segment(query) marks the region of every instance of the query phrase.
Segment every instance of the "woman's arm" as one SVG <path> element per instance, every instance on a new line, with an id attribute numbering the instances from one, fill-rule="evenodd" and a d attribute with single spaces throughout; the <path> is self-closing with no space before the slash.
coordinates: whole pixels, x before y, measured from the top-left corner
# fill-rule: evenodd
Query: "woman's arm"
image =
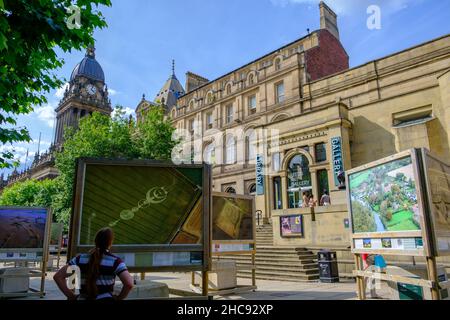
<path id="1" fill-rule="evenodd" d="M 57 272 L 56 273 L 53 278 L 56 283 L 58 287 L 62 292 L 68 299 L 69 300 L 75 300 L 77 299 L 77 295 L 73 294 L 75 293 L 67 287 L 66 279 L 69 275 L 67 274 L 67 270 L 69 266 L 70 265 L 66 265 L 63 267 Z"/>
<path id="2" fill-rule="evenodd" d="M 120 293 L 117 297 L 116 299 L 119 300 L 124 300 L 128 295 L 132 289 L 134 285 L 133 279 L 128 270 L 124 270 L 126 271 L 121 272 L 118 276 L 122 283 L 123 284 L 122 289 Z"/>

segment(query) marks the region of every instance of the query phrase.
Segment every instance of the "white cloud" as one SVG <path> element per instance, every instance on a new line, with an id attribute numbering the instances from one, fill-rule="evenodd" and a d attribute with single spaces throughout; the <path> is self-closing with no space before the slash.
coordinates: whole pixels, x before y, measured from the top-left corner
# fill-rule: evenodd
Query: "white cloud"
<path id="1" fill-rule="evenodd" d="M 129 117 L 130 115 L 134 115 L 134 110 L 128 107 L 124 107 L 121 109 L 125 112 L 125 116 Z M 112 113 L 112 117 L 114 117 L 116 114 L 116 110 L 118 109 L 114 109 Z"/>
<path id="2" fill-rule="evenodd" d="M 64 97 L 64 93 L 69 86 L 69 83 L 65 83 L 64 85 L 56 90 L 55 97 L 60 98 L 58 99 L 62 99 Z"/>
<path id="3" fill-rule="evenodd" d="M 17 146 L 5 145 L 7 146 L 4 145 L 0 146 L 0 152 L 3 152 L 8 151 L 13 153 L 15 157 L 16 160 L 20 161 L 20 165 L 27 163 L 27 165 L 30 165 L 33 160 L 36 153 L 32 151 L 29 151 L 29 148 Z M 28 152 L 28 159 L 27 156 L 27 150 Z"/>
<path id="4" fill-rule="evenodd" d="M 108 88 L 109 95 L 114 96 L 120 93 L 120 92 L 113 89 Z"/>
<path id="5" fill-rule="evenodd" d="M 324 2 L 338 14 L 341 15 L 349 15 L 353 14 L 357 12 L 362 12 L 366 13 L 366 9 L 371 5 L 377 5 L 381 7 L 382 13 L 384 15 L 389 15 L 407 8 L 408 7 L 424 1 L 425 0 L 328 0 Z M 278 6 L 285 7 L 289 5 L 301 4 L 310 5 L 318 5 L 321 0 L 270 0 L 273 5 Z"/>
<path id="6" fill-rule="evenodd" d="M 54 125 L 56 114 L 54 110 L 56 108 L 51 104 L 43 106 L 35 108 L 35 109 L 34 113 L 37 115 L 39 120 L 46 122 L 49 127 L 53 129 Z"/>

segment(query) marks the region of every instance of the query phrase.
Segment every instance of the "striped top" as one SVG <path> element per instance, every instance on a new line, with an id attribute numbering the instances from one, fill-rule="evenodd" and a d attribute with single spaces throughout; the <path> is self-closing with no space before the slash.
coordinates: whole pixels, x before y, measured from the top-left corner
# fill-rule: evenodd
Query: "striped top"
<path id="1" fill-rule="evenodd" d="M 99 272 L 99 276 L 96 281 L 98 292 L 97 299 L 111 298 L 114 290 L 115 278 L 123 272 L 127 270 L 125 263 L 118 257 L 108 252 L 103 255 L 100 265 Z M 70 260 L 68 264 L 74 266 L 78 266 L 81 272 L 80 291 L 81 295 L 87 295 L 86 282 L 90 254 L 81 254 Z"/>

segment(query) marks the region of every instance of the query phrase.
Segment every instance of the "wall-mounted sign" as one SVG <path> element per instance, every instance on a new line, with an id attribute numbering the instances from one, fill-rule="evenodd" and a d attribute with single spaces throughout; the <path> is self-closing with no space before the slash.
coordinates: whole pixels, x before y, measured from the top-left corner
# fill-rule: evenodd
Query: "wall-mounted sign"
<path id="1" fill-rule="evenodd" d="M 284 237 L 303 237 L 303 216 L 301 215 L 295 215 L 293 216 L 281 216 L 280 219 L 280 224 L 281 236 Z"/>
<path id="2" fill-rule="evenodd" d="M 258 154 L 256 157 L 256 194 L 259 195 L 264 195 L 264 159 L 263 155 Z"/>
<path id="3" fill-rule="evenodd" d="M 340 186 L 340 183 L 338 177 L 340 173 L 344 172 L 344 168 L 342 152 L 342 146 L 341 137 L 335 137 L 331 139 L 331 149 L 332 155 L 333 171 L 335 186 Z"/>

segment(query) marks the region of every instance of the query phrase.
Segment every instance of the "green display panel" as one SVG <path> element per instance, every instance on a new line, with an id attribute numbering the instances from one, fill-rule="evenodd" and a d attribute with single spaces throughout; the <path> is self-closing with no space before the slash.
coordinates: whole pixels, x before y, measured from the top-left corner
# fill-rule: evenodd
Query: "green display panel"
<path id="1" fill-rule="evenodd" d="M 421 231 L 420 218 L 420 210 L 413 165 L 411 157 L 404 158 L 381 164 L 372 168 L 349 175 L 349 191 L 353 228 L 353 232 L 356 233 L 412 231 Z"/>
<path id="2" fill-rule="evenodd" d="M 76 179 L 69 238 L 68 255 L 69 259 L 81 253 L 87 253 L 93 248 L 96 234 L 101 228 L 109 227 L 114 231 L 114 238 L 111 252 L 121 257 L 131 272 L 182 271 L 204 271 L 209 269 L 210 253 L 211 193 L 211 167 L 206 164 L 178 164 L 148 160 L 135 160 L 82 158 L 77 161 Z"/>
<path id="3" fill-rule="evenodd" d="M 96 232 L 103 227 L 111 227 L 115 233 L 114 245 L 192 244 L 197 244 L 201 242 L 202 234 L 202 190 L 203 168 L 178 168 L 172 167 L 87 164 L 85 171 L 85 176 L 79 233 L 79 245 L 93 245 Z"/>

